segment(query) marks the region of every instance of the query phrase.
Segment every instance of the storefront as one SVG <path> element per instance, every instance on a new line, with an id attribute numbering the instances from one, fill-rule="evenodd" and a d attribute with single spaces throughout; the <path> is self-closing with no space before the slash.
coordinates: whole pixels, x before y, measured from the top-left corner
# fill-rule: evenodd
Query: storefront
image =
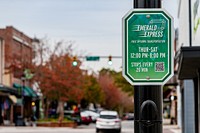
<path id="1" fill-rule="evenodd" d="M 16 103 L 17 105 L 17 98 L 18 94 L 16 89 L 6 86 L 2 85 L 0 85 L 0 125 L 9 125 L 13 124 L 14 120 L 14 107 Z"/>
<path id="2" fill-rule="evenodd" d="M 16 107 L 15 110 L 16 108 L 16 113 L 19 113 L 15 115 L 17 115 L 21 114 L 19 115 L 24 116 L 22 117 L 28 119 L 34 114 L 33 111 L 34 113 L 32 102 L 34 102 L 38 100 L 38 96 L 37 95 L 33 90 L 33 89 L 27 86 L 22 86 L 19 84 L 14 83 L 13 86 L 13 87 L 17 89 L 20 94 L 20 95 L 19 99 L 23 102 L 17 106 L 21 106 L 21 110 L 20 113 L 18 108 L 20 107 Z"/>

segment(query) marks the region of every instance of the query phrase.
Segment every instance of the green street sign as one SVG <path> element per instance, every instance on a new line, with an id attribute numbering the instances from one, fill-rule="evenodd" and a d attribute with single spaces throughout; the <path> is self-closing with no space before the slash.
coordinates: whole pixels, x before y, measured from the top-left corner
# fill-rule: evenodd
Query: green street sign
<path id="1" fill-rule="evenodd" d="M 173 19 L 165 10 L 161 9 L 133 9 L 126 14 L 123 18 L 123 75 L 129 83 L 136 85 L 162 85 L 168 81 L 174 74 L 173 69 L 173 39 L 174 30 L 173 29 Z"/>
<path id="2" fill-rule="evenodd" d="M 98 56 L 86 56 L 86 60 L 89 61 L 99 61 L 100 57 Z"/>

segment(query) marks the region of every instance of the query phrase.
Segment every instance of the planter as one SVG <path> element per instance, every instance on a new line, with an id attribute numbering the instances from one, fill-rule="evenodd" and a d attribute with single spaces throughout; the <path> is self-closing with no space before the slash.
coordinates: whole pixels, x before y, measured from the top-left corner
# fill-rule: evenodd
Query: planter
<path id="1" fill-rule="evenodd" d="M 60 122 L 62 123 L 58 122 L 37 122 L 37 126 L 40 127 L 69 127 L 76 128 L 77 126 L 78 125 L 74 122 Z"/>
<path id="2" fill-rule="evenodd" d="M 59 124 L 61 125 L 59 126 L 64 127 L 71 127 L 76 128 L 77 127 L 77 123 L 73 122 L 63 122 Z"/>

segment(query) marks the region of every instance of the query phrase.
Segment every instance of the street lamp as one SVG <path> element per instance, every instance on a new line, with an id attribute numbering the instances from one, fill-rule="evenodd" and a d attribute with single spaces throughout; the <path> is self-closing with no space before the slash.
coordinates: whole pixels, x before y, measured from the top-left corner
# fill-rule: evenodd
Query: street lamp
<path id="1" fill-rule="evenodd" d="M 22 84 L 21 85 L 21 100 L 22 102 L 21 113 L 22 118 L 24 115 L 24 90 L 25 82 L 25 78 L 22 74 L 21 80 Z"/>

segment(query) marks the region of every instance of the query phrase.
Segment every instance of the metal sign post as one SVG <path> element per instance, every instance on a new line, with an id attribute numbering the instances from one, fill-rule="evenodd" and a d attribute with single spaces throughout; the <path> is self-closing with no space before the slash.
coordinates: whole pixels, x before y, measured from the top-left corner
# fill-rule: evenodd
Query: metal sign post
<path id="1" fill-rule="evenodd" d="M 159 9 L 161 6 L 161 0 L 134 0 L 134 9 L 130 11 L 124 16 L 123 21 L 123 75 L 130 84 L 135 85 L 134 88 L 134 133 L 163 133 L 162 114 L 162 104 L 163 100 L 162 95 L 163 95 L 161 86 L 169 80 L 173 75 L 173 22 L 173 18 L 167 13 L 163 10 Z"/>

